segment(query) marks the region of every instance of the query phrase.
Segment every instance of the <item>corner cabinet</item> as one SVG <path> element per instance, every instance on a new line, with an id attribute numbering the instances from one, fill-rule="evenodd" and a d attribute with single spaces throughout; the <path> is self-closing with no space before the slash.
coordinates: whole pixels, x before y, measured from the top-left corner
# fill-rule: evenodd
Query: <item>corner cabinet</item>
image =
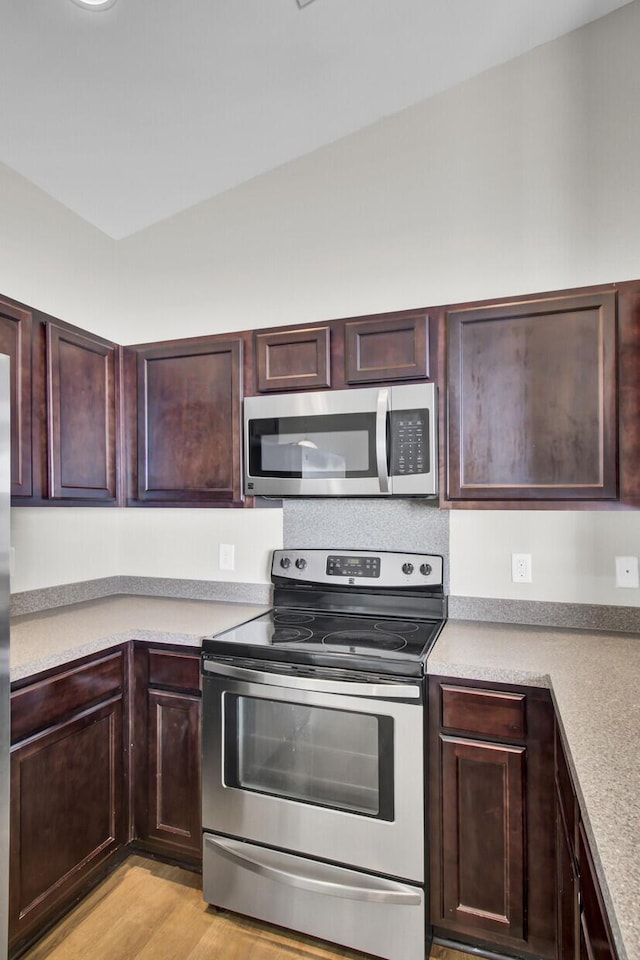
<path id="1" fill-rule="evenodd" d="M 429 763 L 431 919 L 435 935 L 469 945 L 519 956 L 528 954 L 551 959 L 555 957 L 555 906 L 553 784 L 553 708 L 547 691 L 433 677 L 429 681 L 430 758 Z"/>
<path id="2" fill-rule="evenodd" d="M 610 288 L 593 292 L 577 292 L 448 310 L 446 317 L 448 439 L 446 497 L 452 501 L 614 500 L 618 495 L 617 363 L 617 293 Z"/>
<path id="3" fill-rule="evenodd" d="M 243 342 L 241 338 L 203 337 L 125 348 L 125 364 L 129 475 L 128 501 L 134 505 L 191 505 L 240 506 L 242 502 L 241 471 L 241 422 Z"/>
<path id="4" fill-rule="evenodd" d="M 158 647 L 134 642 L 134 694 L 133 699 L 134 783 L 134 845 L 141 850 L 180 861 L 198 867 L 202 859 L 200 734 L 201 716 L 200 651 L 182 648 Z"/>
<path id="5" fill-rule="evenodd" d="M 126 748 L 125 725 L 126 661 L 124 648 L 116 648 L 49 673 L 14 689 L 11 696 L 12 747 L 11 752 L 9 941 L 12 953 L 28 943 L 58 917 L 104 873 L 126 840 L 124 756 Z"/>

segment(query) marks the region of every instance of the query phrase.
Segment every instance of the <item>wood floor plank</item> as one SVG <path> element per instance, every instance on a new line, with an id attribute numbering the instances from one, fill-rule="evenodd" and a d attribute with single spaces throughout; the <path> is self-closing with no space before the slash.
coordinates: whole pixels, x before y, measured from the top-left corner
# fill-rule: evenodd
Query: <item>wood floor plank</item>
<path id="1" fill-rule="evenodd" d="M 368 955 L 329 944 L 244 917 L 209 907 L 202 900 L 201 877 L 188 871 L 137 856 L 131 856 L 42 940 L 23 956 L 23 960 L 370 960 Z M 471 960 L 466 955 L 434 946 L 432 960 Z"/>

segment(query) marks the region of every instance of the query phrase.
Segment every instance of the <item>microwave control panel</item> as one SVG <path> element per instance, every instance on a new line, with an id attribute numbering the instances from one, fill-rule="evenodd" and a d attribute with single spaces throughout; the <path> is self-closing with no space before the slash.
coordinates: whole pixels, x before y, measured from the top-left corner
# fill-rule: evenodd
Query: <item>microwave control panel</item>
<path id="1" fill-rule="evenodd" d="M 424 410 L 402 410 L 390 412 L 390 475 L 395 476 L 423 474 L 430 470 L 429 454 L 429 434 L 428 411 Z"/>

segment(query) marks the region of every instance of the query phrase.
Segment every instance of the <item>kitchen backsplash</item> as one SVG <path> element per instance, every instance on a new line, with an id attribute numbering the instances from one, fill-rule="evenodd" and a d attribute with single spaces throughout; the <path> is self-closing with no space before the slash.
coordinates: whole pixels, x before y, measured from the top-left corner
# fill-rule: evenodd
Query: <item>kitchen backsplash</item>
<path id="1" fill-rule="evenodd" d="M 445 569 L 445 590 L 448 591 L 449 549 L 449 512 L 437 508 L 423 500 L 399 499 L 387 500 L 337 498 L 333 499 L 283 500 L 283 547 L 385 550 L 431 553 L 443 556 Z"/>

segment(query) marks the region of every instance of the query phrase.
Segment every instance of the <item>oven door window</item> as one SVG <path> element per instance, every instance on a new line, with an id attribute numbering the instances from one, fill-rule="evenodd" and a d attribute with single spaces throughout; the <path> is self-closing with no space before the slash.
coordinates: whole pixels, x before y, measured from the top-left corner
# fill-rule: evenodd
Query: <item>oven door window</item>
<path id="1" fill-rule="evenodd" d="M 377 477 L 375 443 L 375 413 L 353 413 L 249 420 L 249 472 L 251 476 L 316 479 Z"/>
<path id="2" fill-rule="evenodd" d="M 227 694 L 225 698 L 225 781 L 228 786 L 386 820 L 393 821 L 393 721 L 391 717 Z"/>

